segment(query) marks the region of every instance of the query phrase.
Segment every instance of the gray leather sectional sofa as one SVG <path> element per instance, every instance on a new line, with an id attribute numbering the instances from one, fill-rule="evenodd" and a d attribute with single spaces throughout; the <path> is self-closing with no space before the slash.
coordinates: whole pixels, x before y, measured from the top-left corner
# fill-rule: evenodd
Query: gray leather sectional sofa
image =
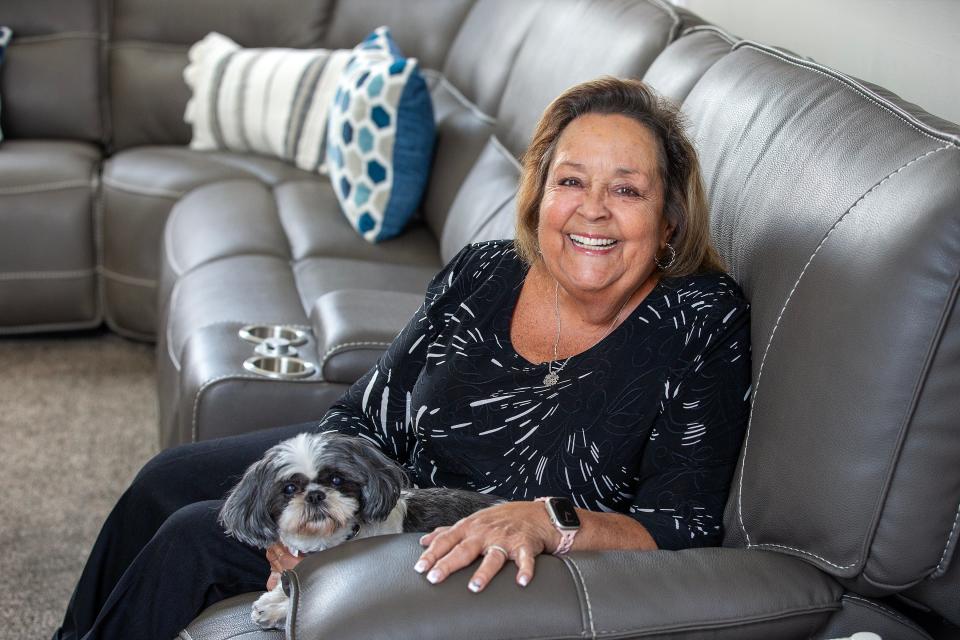
<path id="1" fill-rule="evenodd" d="M 833 638 L 869 629 L 889 638 L 950 637 L 960 623 L 960 441 L 957 431 L 960 390 L 960 130 L 877 88 L 783 50 L 738 39 L 660 0 L 405 0 L 202 0 L 4 1 L 0 17 L 16 34 L 0 76 L 4 141 L 0 146 L 0 331 L 7 333 L 108 324 L 122 335 L 157 340 L 163 443 L 168 445 L 314 418 L 370 365 L 413 310 L 430 275 L 466 242 L 510 236 L 519 157 L 545 104 L 567 86 L 604 73 L 641 78 L 682 104 L 701 154 L 717 244 L 752 304 L 753 402 L 749 431 L 727 508 L 725 548 L 653 553 L 583 553 L 538 559 L 536 580 L 522 591 L 504 574 L 477 596 L 465 589 L 467 574 L 432 587 L 411 570 L 419 546 L 411 535 L 362 540 L 310 558 L 288 576 L 294 607 L 286 634 L 290 638 Z M 400 238 L 370 246 L 346 226 L 327 180 L 264 157 L 190 151 L 182 112 L 189 94 L 181 78 L 188 46 L 215 29 L 247 46 L 350 47 L 380 23 L 390 25 L 401 47 L 427 69 L 439 130 L 433 170 L 419 217 Z M 243 368 L 256 346 L 237 334 L 251 324 L 299 329 L 298 357 L 314 368 L 306 377 L 277 380 Z M 252 628 L 248 615 L 255 593 L 215 605 L 180 635 L 185 639 L 284 637 Z"/>

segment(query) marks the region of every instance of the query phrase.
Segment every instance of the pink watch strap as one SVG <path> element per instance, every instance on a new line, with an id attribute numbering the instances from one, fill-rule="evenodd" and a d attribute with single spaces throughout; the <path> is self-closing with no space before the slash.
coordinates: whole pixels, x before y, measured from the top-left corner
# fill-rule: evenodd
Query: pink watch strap
<path id="1" fill-rule="evenodd" d="M 553 523 L 561 537 L 561 539 L 557 547 L 552 553 L 552 555 L 558 556 L 567 554 L 571 549 L 575 538 L 579 530 L 561 529 L 557 523 Z M 547 497 L 538 497 L 535 501 L 547 503 L 546 502 L 551 498 Z"/>

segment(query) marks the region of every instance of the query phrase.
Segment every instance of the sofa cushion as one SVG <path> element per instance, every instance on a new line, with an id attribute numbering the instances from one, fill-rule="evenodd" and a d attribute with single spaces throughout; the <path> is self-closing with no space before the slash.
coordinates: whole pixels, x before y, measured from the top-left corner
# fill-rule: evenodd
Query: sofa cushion
<path id="1" fill-rule="evenodd" d="M 720 29 L 712 26 L 696 26 L 685 31 L 682 37 L 670 44 L 654 61 L 643 77 L 643 81 L 649 84 L 661 95 L 671 100 L 678 105 L 682 103 L 701 76 L 718 60 L 731 51 L 736 39 Z"/>
<path id="2" fill-rule="evenodd" d="M 99 324 L 100 316 L 97 293 L 94 205 L 97 189 L 97 171 L 100 155 L 97 148 L 87 143 L 11 139 L 4 142 L 0 156 L 0 302 L 0 334 L 87 327 Z"/>
<path id="3" fill-rule="evenodd" d="M 100 0 L 77 0 L 73 2 L 61 2 L 54 0 L 33 0 L 28 2 L 4 2 L 0 11 L 0 23 L 10 28 L 15 35 L 7 49 L 0 79 L 0 93 L 3 97 L 2 128 L 7 139 L 22 138 L 64 139 L 103 143 L 108 139 L 102 107 L 102 49 L 106 27 L 104 16 L 106 4 Z"/>
<path id="4" fill-rule="evenodd" d="M 226 150 L 255 153 L 280 158 L 306 171 L 317 171 L 323 159 L 323 140 L 325 125 L 337 82 L 350 54 L 344 51 L 279 48 L 245 49 L 222 34 L 212 32 L 190 48 L 188 65 L 184 70 L 184 79 L 193 93 L 185 109 L 184 120 L 192 125 L 191 148 L 197 150 Z"/>
<path id="5" fill-rule="evenodd" d="M 379 27 L 357 46 L 339 79 L 327 129 L 327 167 L 342 210 L 353 227 L 369 242 L 379 242 L 398 235 L 418 207 L 428 179 L 435 135 L 435 126 L 431 98 L 417 60 L 401 57 L 387 27 Z"/>
<path id="6" fill-rule="evenodd" d="M 754 376 L 752 409 L 740 469 L 734 480 L 726 520 L 727 542 L 799 555 L 870 596 L 888 593 L 944 571 L 952 554 L 960 495 L 960 439 L 956 438 L 956 375 L 949 368 L 960 360 L 960 318 L 955 311 L 960 259 L 960 182 L 960 131 L 939 129 L 861 83 L 815 63 L 771 48 L 741 41 L 706 72 L 683 103 L 700 153 L 716 244 L 751 303 Z"/>

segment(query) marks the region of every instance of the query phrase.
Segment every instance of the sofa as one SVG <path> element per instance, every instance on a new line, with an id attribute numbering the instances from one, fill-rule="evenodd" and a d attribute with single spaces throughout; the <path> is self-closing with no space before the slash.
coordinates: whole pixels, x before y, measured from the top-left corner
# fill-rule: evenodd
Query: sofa
<path id="1" fill-rule="evenodd" d="M 701 157 L 716 244 L 752 305 L 753 395 L 748 433 L 730 491 L 723 548 L 667 552 L 578 553 L 538 558 L 536 579 L 523 591 L 502 574 L 479 596 L 466 590 L 467 571 L 433 587 L 410 569 L 420 548 L 413 535 L 357 540 L 306 560 L 284 578 L 293 606 L 286 631 L 260 631 L 248 619 L 253 593 L 215 604 L 179 635 L 185 640 L 240 638 L 835 638 L 869 630 L 887 638 L 948 638 L 960 630 L 960 440 L 956 434 L 960 366 L 960 128 L 874 86 L 777 47 L 742 40 L 662 0 L 426 0 L 256 1 L 36 0 L 3 4 L 0 20 L 15 31 L 0 80 L 0 333 L 17 333 L 107 326 L 130 339 L 156 340 L 162 445 L 167 446 L 314 419 L 371 365 L 414 310 L 431 275 L 465 243 L 510 236 L 520 157 L 544 106 L 569 85 L 604 74 L 640 78 L 682 106 Z M 189 46 L 216 29 L 246 46 L 351 48 L 378 25 L 389 25 L 405 54 L 420 59 L 433 102 L 438 134 L 429 181 L 417 216 L 400 237 L 371 245 L 345 223 L 328 180 L 275 159 L 247 154 L 193 151 L 183 113 L 190 93 L 182 78 Z"/>

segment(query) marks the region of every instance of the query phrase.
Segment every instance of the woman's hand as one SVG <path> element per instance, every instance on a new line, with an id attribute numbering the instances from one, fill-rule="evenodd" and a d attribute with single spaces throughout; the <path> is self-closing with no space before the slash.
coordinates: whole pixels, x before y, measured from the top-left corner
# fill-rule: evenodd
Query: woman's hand
<path id="1" fill-rule="evenodd" d="M 451 527 L 440 527 L 420 539 L 421 545 L 427 546 L 414 568 L 419 573 L 427 572 L 427 578 L 432 584 L 437 584 L 456 571 L 471 564 L 478 556 L 485 556 L 470 581 L 469 587 L 472 592 L 482 591 L 509 559 L 518 566 L 517 583 L 524 587 L 532 580 L 534 573 L 535 557 L 545 551 L 552 551 L 559 542 L 559 534 L 549 521 L 543 505 L 533 502 L 510 502 L 489 507 L 462 519 Z"/>
<path id="2" fill-rule="evenodd" d="M 266 585 L 268 591 L 273 590 L 279 582 L 282 572 L 286 570 L 290 570 L 297 566 L 304 558 L 301 556 L 294 556 L 288 551 L 284 545 L 280 543 L 276 543 L 266 550 L 266 556 L 271 568 L 271 572 Z"/>

